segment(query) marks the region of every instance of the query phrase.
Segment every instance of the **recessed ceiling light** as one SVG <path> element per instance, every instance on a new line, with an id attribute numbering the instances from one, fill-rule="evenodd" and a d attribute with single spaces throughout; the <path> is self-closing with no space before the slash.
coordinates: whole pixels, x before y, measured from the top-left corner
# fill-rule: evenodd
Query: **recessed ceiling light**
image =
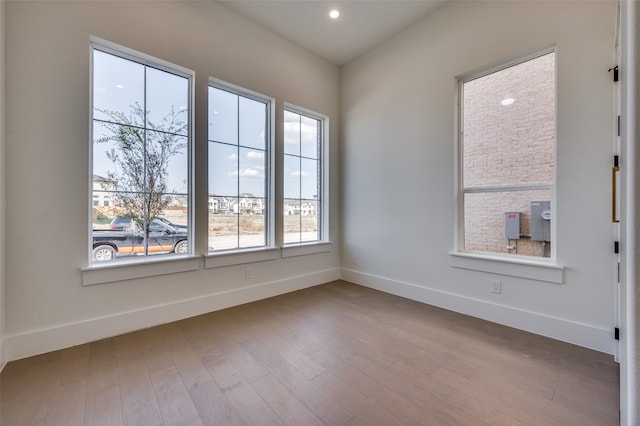
<path id="1" fill-rule="evenodd" d="M 516 101 L 512 98 L 506 98 L 501 101 L 501 105 L 506 106 L 513 104 Z"/>
<path id="2" fill-rule="evenodd" d="M 123 89 L 125 87 L 121 84 L 117 84 L 115 87 L 119 89 Z"/>
<path id="3" fill-rule="evenodd" d="M 335 9 L 332 9 L 329 13 L 330 18 L 335 19 L 337 19 L 340 15 L 340 14 L 339 10 Z"/>

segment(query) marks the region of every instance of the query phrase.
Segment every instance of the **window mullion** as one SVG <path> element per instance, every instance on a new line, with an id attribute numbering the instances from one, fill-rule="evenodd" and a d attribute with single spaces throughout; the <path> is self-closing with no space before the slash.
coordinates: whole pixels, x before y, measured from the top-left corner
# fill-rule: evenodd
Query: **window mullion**
<path id="1" fill-rule="evenodd" d="M 144 65 L 143 100 L 143 151 L 144 155 L 143 168 L 143 223 L 144 227 L 143 232 L 143 239 L 144 255 L 148 256 L 148 230 L 150 225 L 148 222 L 149 208 L 148 209 L 149 198 L 148 200 L 150 188 L 148 186 L 148 160 L 147 162 L 148 155 L 147 146 L 148 127 L 147 104 L 147 65 Z"/>
<path id="2" fill-rule="evenodd" d="M 302 117 L 300 114 L 299 119 L 299 127 L 298 125 L 299 133 L 298 137 L 299 153 L 299 188 L 299 241 L 301 242 L 303 241 L 302 222 L 302 211 L 303 203 L 302 190 L 303 186 L 302 185 L 303 181 L 302 176 L 303 175 L 302 170 Z"/>
<path id="3" fill-rule="evenodd" d="M 547 189 L 551 189 L 554 184 L 546 183 L 535 183 L 531 184 L 509 185 L 488 186 L 478 187 L 468 187 L 462 188 L 462 193 L 472 193 L 495 192 L 500 192 L 523 191 L 532 190 Z"/>

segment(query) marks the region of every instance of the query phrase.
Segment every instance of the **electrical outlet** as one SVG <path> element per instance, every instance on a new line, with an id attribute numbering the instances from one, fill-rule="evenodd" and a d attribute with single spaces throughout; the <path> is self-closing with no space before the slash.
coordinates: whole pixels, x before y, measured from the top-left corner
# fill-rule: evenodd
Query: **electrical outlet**
<path id="1" fill-rule="evenodd" d="M 252 272 L 251 268 L 245 268 L 245 279 L 251 279 L 252 277 Z"/>
<path id="2" fill-rule="evenodd" d="M 354 255 L 353 254 L 351 261 L 353 265 L 358 265 L 358 257 Z"/>
<path id="3" fill-rule="evenodd" d="M 498 280 L 491 280 L 491 292 L 493 293 L 500 294 L 501 292 L 501 282 Z"/>

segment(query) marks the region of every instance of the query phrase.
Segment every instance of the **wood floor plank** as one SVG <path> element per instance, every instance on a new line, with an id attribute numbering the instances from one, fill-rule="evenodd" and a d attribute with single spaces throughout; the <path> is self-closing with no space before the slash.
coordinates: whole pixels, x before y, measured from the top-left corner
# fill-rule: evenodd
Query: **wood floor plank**
<path id="1" fill-rule="evenodd" d="M 518 421 L 530 424 L 561 425 L 596 425 L 598 422 L 582 413 L 569 410 L 543 398 L 539 398 L 532 394 L 522 391 L 498 378 L 493 382 L 475 381 L 458 375 L 442 367 L 433 376 L 455 388 L 466 395 L 474 396 L 489 404 L 498 410 L 504 407 L 517 407 L 517 410 L 510 410 Z"/>
<path id="2" fill-rule="evenodd" d="M 85 404 L 84 423 L 89 425 L 104 426 L 114 426 L 124 424 L 124 420 L 120 392 L 117 350 L 116 339 L 107 339 L 89 344 L 90 351 L 89 366 L 87 381 L 87 395 Z"/>
<path id="3" fill-rule="evenodd" d="M 243 377 L 249 383 L 259 379 L 269 374 L 269 370 L 262 362 L 251 355 L 241 343 L 233 342 L 223 343 L 217 346 L 220 351 L 230 363 Z"/>
<path id="4" fill-rule="evenodd" d="M 118 350 L 119 374 L 118 378 L 121 392 L 123 415 L 126 424 L 137 425 L 147 425 L 151 426 L 162 425 L 162 419 L 144 358 L 144 352 L 149 350 L 148 330 L 127 335 L 117 342 Z"/>
<path id="5" fill-rule="evenodd" d="M 57 376 L 53 390 L 52 396 L 49 402 L 44 424 L 47 425 L 67 425 L 82 424 L 85 416 L 85 405 L 87 390 L 87 382 L 89 362 L 89 345 L 81 345 L 69 349 L 64 352 L 61 360 L 57 368 Z"/>
<path id="6" fill-rule="evenodd" d="M 334 374 L 329 371 L 325 372 L 315 377 L 312 381 L 327 393 L 333 395 L 336 399 L 349 402 L 348 407 L 357 417 L 367 424 L 372 425 L 390 425 L 403 424 L 402 420 L 402 416 L 396 417 L 381 407 L 373 400 L 367 397 L 359 391 L 351 386 L 351 384 L 337 378 Z"/>
<path id="7" fill-rule="evenodd" d="M 30 366 L 34 357 L 30 357 L 11 362 L 5 366 L 0 377 L 0 404 L 0 408 L 4 407 L 4 404 L 6 404 L 20 395 L 20 388 L 30 368 Z M 0 409 L 0 415 L 3 413 Z"/>
<path id="8" fill-rule="evenodd" d="M 11 425 L 43 425 L 48 407 L 58 375 L 57 370 L 59 363 L 57 358 L 58 354 L 46 354 L 45 356 L 37 357 L 30 363 L 27 371 L 17 390 L 15 398 L 10 398 L 7 404 L 2 406 L 2 417 L 3 423 L 7 423 Z"/>
<path id="9" fill-rule="evenodd" d="M 473 425 L 616 425 L 619 417 L 619 368 L 611 356 L 341 281 L 322 285 L 160 326 L 8 363 L 0 375 L 0 422 L 1 426 L 48 425 L 243 425 L 314 424 L 337 425 Z"/>
<path id="10" fill-rule="evenodd" d="M 408 389 L 397 382 L 391 373 L 381 368 L 372 367 L 370 363 L 368 369 L 359 365 L 359 360 L 353 359 L 343 360 L 334 358 L 331 354 L 320 350 L 313 354 L 314 358 L 335 376 L 348 383 L 349 387 L 373 401 L 382 409 L 394 416 L 401 419 L 407 419 L 410 423 L 422 419 L 433 424 L 439 424 L 429 411 L 430 403 L 421 397 L 425 395 L 410 395 Z"/>
<path id="11" fill-rule="evenodd" d="M 115 426 L 124 424 L 124 420 L 119 385 L 115 385 L 107 388 L 101 388 L 87 395 L 85 407 L 84 424 L 95 426 Z"/>
<path id="12" fill-rule="evenodd" d="M 616 418 L 612 417 L 610 407 L 615 406 L 619 400 L 619 390 L 611 387 L 608 383 L 588 377 L 566 372 L 558 378 L 556 390 L 552 398 L 554 402 L 568 408 L 573 411 L 582 412 L 589 412 L 591 417 L 604 424 L 615 422 Z"/>
<path id="13" fill-rule="evenodd" d="M 194 350 L 184 335 L 182 329 L 178 324 L 170 324 L 165 327 L 161 328 L 160 333 L 162 337 L 164 345 L 168 352 L 174 364 L 180 373 L 180 377 L 184 384 L 188 390 L 209 382 L 212 380 L 211 374 L 202 362 L 199 356 Z"/>
<path id="14" fill-rule="evenodd" d="M 177 368 L 173 367 L 165 369 L 153 371 L 150 376 L 164 426 L 172 425 L 193 426 L 204 425 L 193 402 L 185 386 Z"/>
<path id="15" fill-rule="evenodd" d="M 286 388 L 272 375 L 269 374 L 251 383 L 251 385 L 256 392 L 260 395 L 284 423 L 288 425 L 305 425 L 312 426 L 317 425 L 319 426 L 325 424 L 317 417 L 293 394 Z"/>
<path id="16" fill-rule="evenodd" d="M 210 382 L 194 387 L 189 390 L 189 394 L 195 406 L 204 425 L 214 425 L 237 426 L 244 425 L 244 423 L 231 405 L 215 382 L 212 379 Z"/>
<path id="17" fill-rule="evenodd" d="M 283 424 L 278 417 L 266 403 L 223 356 L 220 352 L 215 349 L 211 349 L 203 355 L 203 361 L 211 373 L 217 385 L 238 414 L 245 423 L 251 425 L 264 425 Z"/>
<path id="18" fill-rule="evenodd" d="M 320 419 L 327 425 L 343 425 L 353 418 L 354 414 L 352 413 L 337 401 L 325 393 L 303 374 L 276 353 L 275 353 L 257 339 L 254 339 L 241 344 L 254 356 L 258 358 L 269 368 L 269 372 L 275 377 L 293 394 L 303 403 Z"/>

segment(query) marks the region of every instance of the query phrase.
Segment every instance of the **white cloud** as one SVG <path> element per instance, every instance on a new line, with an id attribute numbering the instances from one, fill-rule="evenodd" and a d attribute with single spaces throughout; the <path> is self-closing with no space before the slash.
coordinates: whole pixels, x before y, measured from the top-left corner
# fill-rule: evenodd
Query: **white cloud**
<path id="1" fill-rule="evenodd" d="M 250 168 L 245 168 L 247 169 L 242 169 L 234 171 L 229 173 L 229 176 L 236 177 L 246 177 L 250 178 L 259 177 L 263 177 L 262 173 L 258 170 Z"/>
<path id="2" fill-rule="evenodd" d="M 251 151 L 247 153 L 247 157 L 248 159 L 257 160 L 263 160 L 264 158 L 264 153 L 262 152 Z"/>
<path id="3" fill-rule="evenodd" d="M 230 160 L 234 161 L 238 160 L 238 158 L 237 154 L 230 154 L 227 158 Z"/>
<path id="4" fill-rule="evenodd" d="M 307 173 L 304 171 L 293 171 L 292 173 L 291 171 L 291 176 L 298 177 L 302 176 L 303 177 L 307 176 Z"/>

